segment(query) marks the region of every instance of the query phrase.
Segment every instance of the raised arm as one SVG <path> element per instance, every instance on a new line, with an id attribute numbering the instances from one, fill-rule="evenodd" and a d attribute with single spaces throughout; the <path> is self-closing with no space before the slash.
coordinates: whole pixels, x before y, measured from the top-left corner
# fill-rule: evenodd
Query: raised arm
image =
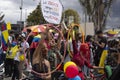
<path id="1" fill-rule="evenodd" d="M 78 53 L 77 44 L 76 46 L 75 34 L 73 30 L 72 34 L 72 38 L 73 50 L 74 54 L 77 54 Z"/>

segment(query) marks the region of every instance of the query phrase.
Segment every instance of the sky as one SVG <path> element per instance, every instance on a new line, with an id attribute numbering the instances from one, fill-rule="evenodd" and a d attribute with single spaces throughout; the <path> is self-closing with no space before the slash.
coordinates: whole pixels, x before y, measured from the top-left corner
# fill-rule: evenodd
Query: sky
<path id="1" fill-rule="evenodd" d="M 3 12 L 1 13 L 5 14 L 4 20 L 7 22 L 15 23 L 20 20 L 20 10 L 21 0 L 0 0 L 0 12 Z M 116 0 L 113 4 L 111 10 L 110 9 L 110 14 L 108 18 L 108 21 L 107 26 L 119 26 L 120 24 L 120 7 L 119 3 L 120 5 L 120 0 Z M 81 20 L 82 23 L 84 20 L 84 11 L 83 13 L 82 7 L 79 2 L 78 0 L 61 0 L 62 4 L 64 8 L 64 10 L 69 9 L 73 9 L 75 10 L 79 13 Z M 39 3 L 40 0 L 23 0 L 23 9 L 22 20 L 25 20 L 29 14 L 29 13 L 33 11 Z"/>

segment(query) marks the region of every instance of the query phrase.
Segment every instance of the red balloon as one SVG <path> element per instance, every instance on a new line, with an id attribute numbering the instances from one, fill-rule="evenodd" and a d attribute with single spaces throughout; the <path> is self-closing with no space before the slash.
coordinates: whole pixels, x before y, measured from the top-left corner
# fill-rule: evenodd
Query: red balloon
<path id="1" fill-rule="evenodd" d="M 79 71 L 77 66 L 71 65 L 66 68 L 66 72 L 65 73 L 68 78 L 73 78 L 78 75 Z"/>

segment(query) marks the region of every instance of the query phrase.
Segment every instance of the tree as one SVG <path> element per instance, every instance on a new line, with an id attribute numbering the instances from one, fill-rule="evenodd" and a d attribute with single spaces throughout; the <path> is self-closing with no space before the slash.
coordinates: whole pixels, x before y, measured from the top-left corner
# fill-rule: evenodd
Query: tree
<path id="1" fill-rule="evenodd" d="M 79 0 L 79 1 L 83 7 L 83 8 L 85 12 L 88 16 L 88 21 L 92 21 L 94 23 L 95 27 L 95 31 L 104 29 L 106 25 L 107 18 L 109 14 L 111 6 L 113 2 L 113 0 Z"/>
<path id="2" fill-rule="evenodd" d="M 63 15 L 65 19 L 65 23 L 68 25 L 73 22 L 74 23 L 79 24 L 80 22 L 79 14 L 74 10 L 73 9 L 69 9 L 65 11 L 64 10 Z M 71 20 L 72 19 L 74 20 Z"/>
<path id="3" fill-rule="evenodd" d="M 30 25 L 37 25 L 47 23 L 43 17 L 40 4 L 38 5 L 37 6 L 35 10 L 33 10 L 32 14 L 31 12 L 27 19 L 27 24 Z"/>

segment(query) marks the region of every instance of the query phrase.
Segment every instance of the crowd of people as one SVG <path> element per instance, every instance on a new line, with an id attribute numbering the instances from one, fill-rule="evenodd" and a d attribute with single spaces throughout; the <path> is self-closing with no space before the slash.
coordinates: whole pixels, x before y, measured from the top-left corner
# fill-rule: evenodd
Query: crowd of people
<path id="1" fill-rule="evenodd" d="M 53 77 L 57 75 L 53 73 L 50 72 L 52 71 L 60 64 L 63 58 L 64 58 L 64 60 L 61 65 L 57 70 L 59 71 L 63 71 L 63 67 L 66 62 L 69 61 L 73 61 L 78 66 L 79 70 L 79 76 L 80 76 L 82 80 L 85 80 L 85 75 L 88 76 L 89 76 L 89 68 L 96 69 L 102 69 L 105 67 L 99 67 L 100 59 L 103 51 L 106 47 L 110 47 L 112 48 L 114 47 L 110 45 L 113 43 L 109 44 L 108 45 L 108 40 L 104 37 L 103 36 L 103 32 L 101 31 L 97 31 L 95 36 L 88 35 L 85 40 L 85 42 L 83 38 L 86 36 L 84 36 L 79 32 L 76 31 L 72 29 L 70 29 L 70 34 L 68 30 L 64 31 L 59 27 L 60 31 L 58 31 L 55 29 L 50 27 L 46 27 L 46 30 L 43 32 L 31 32 L 30 28 L 29 30 L 28 28 L 26 32 L 22 32 L 21 34 L 16 33 L 12 31 L 9 32 L 8 42 L 6 47 L 3 46 L 3 54 L 5 54 L 4 59 L 3 58 L 5 65 L 5 77 L 12 77 L 12 80 L 22 80 L 25 76 L 24 72 L 23 74 L 24 68 L 26 65 L 28 70 L 29 69 L 30 69 L 34 80 L 53 80 Z M 117 64 L 120 64 L 119 57 L 118 58 L 116 61 Z M 51 28 L 54 31 L 50 31 Z M 119 46 L 119 40 L 117 45 Z M 68 78 L 64 79 L 67 80 L 67 79 Z M 119 48 L 118 51 L 119 53 Z M 64 55 L 65 52 L 65 57 Z"/>

